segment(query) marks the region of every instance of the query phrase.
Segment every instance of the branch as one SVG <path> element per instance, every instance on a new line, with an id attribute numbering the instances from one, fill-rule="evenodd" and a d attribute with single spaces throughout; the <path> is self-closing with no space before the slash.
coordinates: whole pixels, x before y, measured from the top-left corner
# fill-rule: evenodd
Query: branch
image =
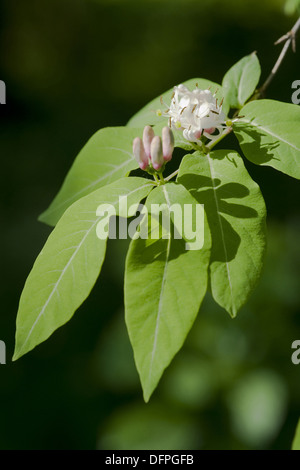
<path id="1" fill-rule="evenodd" d="M 285 41 L 285 43 L 281 52 L 270 74 L 263 85 L 258 91 L 259 95 L 263 95 L 273 79 L 277 72 L 291 44 L 294 52 L 296 52 L 296 35 L 300 27 L 300 16 L 297 21 L 291 30 L 286 34 L 280 38 L 275 42 L 275 45 L 279 44 Z"/>

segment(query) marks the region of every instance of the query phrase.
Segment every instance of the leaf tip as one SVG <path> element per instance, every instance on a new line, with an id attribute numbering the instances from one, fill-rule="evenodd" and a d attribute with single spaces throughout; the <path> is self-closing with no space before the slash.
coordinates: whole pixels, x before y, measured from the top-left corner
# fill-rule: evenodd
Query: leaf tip
<path id="1" fill-rule="evenodd" d="M 54 227 L 55 225 L 55 223 L 51 220 L 49 218 L 47 214 L 48 214 L 48 211 L 46 210 L 38 216 L 37 220 L 40 222 L 45 224 L 51 227 Z"/>
<path id="2" fill-rule="evenodd" d="M 12 362 L 14 362 L 18 360 L 21 356 L 17 351 L 15 351 L 12 358 Z"/>
<path id="3" fill-rule="evenodd" d="M 44 223 L 45 223 L 45 216 L 44 218 L 45 211 L 41 213 L 37 218 L 38 221 Z"/>
<path id="4" fill-rule="evenodd" d="M 149 390 L 144 390 L 143 393 L 143 398 L 145 403 L 147 404 L 149 401 L 153 392 Z"/>
<path id="5" fill-rule="evenodd" d="M 229 314 L 231 318 L 231 319 L 235 319 L 237 317 L 238 309 L 233 306 L 232 308 L 227 309 L 227 311 Z"/>
<path id="6" fill-rule="evenodd" d="M 141 384 L 143 392 L 143 398 L 145 403 L 147 403 L 149 402 L 152 395 L 157 386 L 157 382 L 156 384 L 151 383 L 151 381 L 147 380 L 144 381 L 142 377 L 140 377 L 141 381 Z"/>

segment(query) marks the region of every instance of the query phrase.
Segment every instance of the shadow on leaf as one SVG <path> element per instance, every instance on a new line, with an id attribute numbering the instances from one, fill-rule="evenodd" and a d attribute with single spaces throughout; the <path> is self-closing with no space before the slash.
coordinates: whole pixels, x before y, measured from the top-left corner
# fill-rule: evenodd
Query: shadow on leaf
<path id="1" fill-rule="evenodd" d="M 139 232 L 142 233 L 142 237 L 148 237 L 146 238 L 139 238 L 134 242 L 140 246 L 136 256 L 139 257 L 139 265 L 147 265 L 157 261 L 165 263 L 168 249 L 168 245 L 169 239 L 161 237 L 163 230 L 165 234 L 168 229 L 165 225 L 164 228 L 161 219 L 159 222 L 159 237 L 157 238 L 151 231 L 151 216 L 149 213 L 148 220 L 148 228 L 144 234 L 142 231 L 145 230 L 145 218 L 139 228 Z M 170 229 L 171 237 L 169 254 L 168 259 L 170 261 L 183 255 L 187 252 L 186 247 L 186 241 L 182 238 L 180 236 L 176 228 L 172 222 L 170 222 Z"/>
<path id="2" fill-rule="evenodd" d="M 268 135 L 261 132 L 256 128 L 247 123 L 239 122 L 234 127 L 234 131 L 238 139 L 242 149 L 245 155 L 248 159 L 256 164 L 263 164 L 268 162 L 273 159 L 278 161 L 279 159 L 275 157 L 274 151 L 281 143 L 278 141 L 271 143 L 263 143 L 263 138 L 265 139 Z M 247 141 L 250 137 L 251 141 Z"/>
<path id="3" fill-rule="evenodd" d="M 180 183 L 186 187 L 200 204 L 204 204 L 204 206 L 212 236 L 212 252 L 211 261 L 227 262 L 235 258 L 237 252 L 241 241 L 241 239 L 230 223 L 222 214 L 225 214 L 231 217 L 242 219 L 254 218 L 258 216 L 257 212 L 252 208 L 242 204 L 233 203 L 228 201 L 230 199 L 243 199 L 249 195 L 249 189 L 245 186 L 239 183 L 228 183 L 222 185 L 220 179 L 211 179 L 202 175 L 188 174 L 184 174 L 180 179 Z M 219 243 L 221 239 L 224 243 Z"/>

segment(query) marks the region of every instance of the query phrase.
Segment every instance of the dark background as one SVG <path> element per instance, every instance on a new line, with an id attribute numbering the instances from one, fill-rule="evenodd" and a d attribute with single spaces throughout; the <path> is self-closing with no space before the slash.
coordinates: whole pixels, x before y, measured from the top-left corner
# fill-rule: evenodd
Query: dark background
<path id="1" fill-rule="evenodd" d="M 154 0 L 150 1 L 86 0 L 19 1 L 2 0 L 0 6 L 0 77 L 7 85 L 7 105 L 0 107 L 1 203 L 1 295 L 0 338 L 7 344 L 7 365 L 0 365 L 0 449 L 265 449 L 290 448 L 297 421 L 300 415 L 300 367 L 291 363 L 291 343 L 300 337 L 300 245 L 299 186 L 297 181 L 268 167 L 260 168 L 246 162 L 250 174 L 260 184 L 268 209 L 269 245 L 264 275 L 248 304 L 234 321 L 207 296 L 195 325 L 185 345 L 165 374 L 149 404 L 144 404 L 123 317 L 123 270 L 127 242 L 110 241 L 103 271 L 91 295 L 68 324 L 60 329 L 46 342 L 15 363 L 11 362 L 14 345 L 15 321 L 19 298 L 26 278 L 51 229 L 37 222 L 37 217 L 50 203 L 78 152 L 92 134 L 101 127 L 125 125 L 130 116 L 151 99 L 178 83 L 193 77 L 204 77 L 220 83 L 226 70 L 243 56 L 257 50 L 262 67 L 262 80 L 266 78 L 280 51 L 272 43 L 294 25 L 295 17 L 284 15 L 284 0 L 226 0 Z M 281 69 L 268 91 L 268 98 L 291 102 L 292 81 L 300 78 L 299 56 L 289 52 Z M 235 145 L 233 140 L 228 140 L 229 147 Z"/>

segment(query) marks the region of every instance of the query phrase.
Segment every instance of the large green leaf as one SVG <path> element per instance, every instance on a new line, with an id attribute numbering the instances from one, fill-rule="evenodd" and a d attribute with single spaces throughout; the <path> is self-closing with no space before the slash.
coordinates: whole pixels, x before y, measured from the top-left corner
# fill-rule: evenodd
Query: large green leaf
<path id="1" fill-rule="evenodd" d="M 266 213 L 264 201 L 258 186 L 250 177 L 238 153 L 228 150 L 219 150 L 206 155 L 199 152 L 184 157 L 180 167 L 178 181 L 189 189 L 195 198 L 204 205 L 212 237 L 212 251 L 210 269 L 211 288 L 214 299 L 234 317 L 247 300 L 261 273 L 265 248 L 265 221 Z"/>
<path id="2" fill-rule="evenodd" d="M 104 128 L 92 136 L 77 157 L 68 173 L 60 190 L 48 209 L 38 219 L 52 226 L 56 224 L 66 209 L 77 200 L 101 187 L 111 183 L 126 175 L 132 170 L 139 167 L 132 153 L 132 145 L 133 139 L 137 136 L 141 136 L 143 130 L 137 129 L 130 129 L 127 127 Z"/>
<path id="3" fill-rule="evenodd" d="M 142 178 L 124 178 L 106 187 L 100 189 L 74 203 L 65 213 L 49 237 L 43 249 L 37 259 L 27 280 L 21 297 L 17 319 L 16 345 L 13 360 L 17 359 L 46 339 L 59 327 L 68 321 L 76 310 L 89 294 L 99 274 L 105 256 L 106 244 L 106 239 L 99 239 L 96 233 L 97 224 L 103 217 L 96 214 L 97 209 L 100 204 L 110 204 L 114 206 L 118 215 L 119 207 L 119 196 L 126 197 L 129 206 L 136 203 L 146 196 L 153 187 L 153 183 Z M 122 212 L 122 216 L 127 214 Z"/>
<path id="4" fill-rule="evenodd" d="M 224 95 L 224 108 L 231 108 L 240 109 L 253 94 L 259 81 L 261 72 L 260 64 L 255 52 L 239 60 L 233 67 L 231 67 L 224 77 L 222 84 Z"/>
<path id="5" fill-rule="evenodd" d="M 270 100 L 261 100 L 259 101 L 252 101 L 243 107 L 241 113 L 244 116 L 234 124 L 234 131 L 237 136 L 244 154 L 251 162 L 261 165 L 268 165 L 293 177 L 300 179 L 300 107 L 296 105 Z"/>
<path id="6" fill-rule="evenodd" d="M 173 88 L 172 88 L 153 100 L 144 107 L 129 120 L 128 126 L 133 127 L 143 127 L 147 125 L 168 125 L 168 118 L 156 114 L 157 110 L 165 111 L 170 105 L 173 92 Z M 223 97 L 222 87 L 215 83 L 208 80 L 199 78 L 195 78 L 184 82 L 183 83 L 186 87 L 192 91 L 196 87 L 196 83 L 200 89 L 206 89 L 210 87 L 212 92 L 217 92 L 217 96 L 220 102 Z M 178 141 L 180 144 L 179 134 L 178 136 Z"/>
<path id="7" fill-rule="evenodd" d="M 125 282 L 125 300 L 126 322 L 131 342 L 133 347 L 135 360 L 143 388 L 145 401 L 148 401 L 164 370 L 169 364 L 174 356 L 182 346 L 198 312 L 207 288 L 207 273 L 210 255 L 211 238 L 202 207 L 202 225 L 199 230 L 204 230 L 204 246 L 198 250 L 186 250 L 186 240 L 173 237 L 165 238 L 151 239 L 151 229 L 148 223 L 149 233 L 145 226 L 149 220 L 146 215 L 141 223 L 141 234 L 146 230 L 148 239 L 137 238 L 132 240 L 126 261 Z M 169 216 L 174 203 L 190 204 L 194 211 L 198 203 L 181 184 L 169 183 L 154 190 L 149 196 L 145 206 L 150 209 L 155 204 L 165 204 L 165 209 Z"/>

